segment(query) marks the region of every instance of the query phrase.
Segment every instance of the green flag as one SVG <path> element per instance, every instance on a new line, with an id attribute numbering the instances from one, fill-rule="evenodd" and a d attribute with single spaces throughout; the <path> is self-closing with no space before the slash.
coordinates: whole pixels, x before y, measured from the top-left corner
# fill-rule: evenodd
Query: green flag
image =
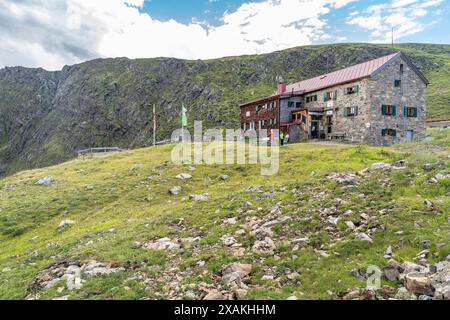
<path id="1" fill-rule="evenodd" d="M 182 125 L 183 127 L 187 126 L 187 116 L 186 114 L 187 110 L 183 105 L 182 110 Z"/>

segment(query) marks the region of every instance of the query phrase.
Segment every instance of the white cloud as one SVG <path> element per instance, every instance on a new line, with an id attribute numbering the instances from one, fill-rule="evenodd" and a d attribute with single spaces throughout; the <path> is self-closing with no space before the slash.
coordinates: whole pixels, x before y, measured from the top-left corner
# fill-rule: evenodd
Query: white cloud
<path id="1" fill-rule="evenodd" d="M 0 65 L 13 65 L 42 66 L 49 69 L 58 69 L 64 64 L 71 64 L 97 57 L 112 57 L 125 56 L 131 58 L 166 56 L 193 59 L 213 58 L 232 55 L 263 53 L 295 46 L 311 44 L 332 37 L 325 32 L 328 24 L 324 16 L 334 10 L 357 0 L 268 0 L 243 4 L 234 12 L 224 13 L 220 26 L 212 26 L 203 21 L 194 20 L 189 24 L 183 24 L 172 20 L 163 22 L 155 19 L 148 14 L 140 12 L 139 8 L 143 6 L 144 0 L 46 0 L 23 0 L 14 4 L 6 0 L 0 0 Z"/>
<path id="2" fill-rule="evenodd" d="M 417 0 L 390 0 L 390 2 L 374 5 L 369 7 L 361 13 L 357 14 L 350 14 L 347 19 L 347 24 L 357 26 L 370 32 L 369 34 L 371 42 L 378 42 L 385 43 L 391 41 L 391 29 L 394 28 L 395 32 L 395 38 L 398 39 L 417 33 L 424 30 L 434 22 L 426 23 L 419 19 L 425 17 L 430 13 L 425 8 L 437 6 L 443 2 L 443 0 L 427 0 L 423 1 Z"/>

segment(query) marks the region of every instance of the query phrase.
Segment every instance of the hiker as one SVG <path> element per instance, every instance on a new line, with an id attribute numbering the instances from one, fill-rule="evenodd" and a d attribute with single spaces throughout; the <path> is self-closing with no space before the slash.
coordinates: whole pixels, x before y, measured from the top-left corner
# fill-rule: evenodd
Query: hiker
<path id="1" fill-rule="evenodd" d="M 284 144 L 284 133 L 282 130 L 280 133 L 281 146 L 285 145 Z"/>
<path id="2" fill-rule="evenodd" d="M 289 143 L 290 137 L 289 133 L 287 133 L 284 140 L 284 143 L 287 144 Z"/>
<path id="3" fill-rule="evenodd" d="M 269 131 L 269 143 L 271 144 L 273 140 L 273 132 L 271 128 Z"/>

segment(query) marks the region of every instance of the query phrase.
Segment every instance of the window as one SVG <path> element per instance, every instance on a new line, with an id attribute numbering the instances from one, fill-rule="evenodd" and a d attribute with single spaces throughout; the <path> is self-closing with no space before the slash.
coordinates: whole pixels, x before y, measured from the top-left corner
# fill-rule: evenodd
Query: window
<path id="1" fill-rule="evenodd" d="M 262 110 L 262 106 L 256 106 L 256 112 L 258 113 Z"/>
<path id="2" fill-rule="evenodd" d="M 248 111 L 246 113 L 246 117 L 250 117 L 251 113 L 252 112 Z"/>
<path id="3" fill-rule="evenodd" d="M 415 107 L 404 107 L 404 116 L 407 117 L 417 117 L 418 113 L 417 108 Z"/>
<path id="4" fill-rule="evenodd" d="M 402 64 L 400 64 L 400 73 L 403 74 L 404 70 L 404 65 Z"/>
<path id="5" fill-rule="evenodd" d="M 295 106 L 297 109 L 301 107 L 301 102 L 297 102 L 296 101 Z"/>
<path id="6" fill-rule="evenodd" d="M 396 116 L 396 106 L 394 105 L 382 105 L 382 115 L 395 116 Z"/>
<path id="7" fill-rule="evenodd" d="M 344 95 L 349 95 L 354 94 L 359 92 L 359 85 L 355 85 L 357 86 L 349 87 L 345 88 L 344 91 Z"/>
<path id="8" fill-rule="evenodd" d="M 358 115 L 358 107 L 346 107 L 344 110 L 344 116 L 349 117 L 353 117 Z"/>
<path id="9" fill-rule="evenodd" d="M 291 108 L 295 107 L 294 106 L 294 102 L 293 101 L 289 101 L 288 103 L 288 107 Z"/>
<path id="10" fill-rule="evenodd" d="M 396 88 L 401 87 L 401 80 L 395 80 L 394 83 L 394 85 Z"/>
<path id="11" fill-rule="evenodd" d="M 310 96 L 306 97 L 306 103 L 309 103 L 314 101 L 317 102 L 318 100 L 318 96 L 316 95 L 312 95 L 314 96 Z"/>
<path id="12" fill-rule="evenodd" d="M 382 134 L 383 138 L 385 136 L 389 136 L 396 137 L 397 135 L 397 130 L 393 129 L 384 129 L 382 130 Z"/>
<path id="13" fill-rule="evenodd" d="M 324 95 L 324 102 L 326 102 L 330 100 L 337 100 L 337 91 L 329 91 L 331 92 L 326 92 Z"/>

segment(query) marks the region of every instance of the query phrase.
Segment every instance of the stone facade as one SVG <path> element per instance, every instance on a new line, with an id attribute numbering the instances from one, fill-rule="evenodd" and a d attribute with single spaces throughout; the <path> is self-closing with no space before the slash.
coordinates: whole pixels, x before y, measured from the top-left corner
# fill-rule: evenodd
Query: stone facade
<path id="1" fill-rule="evenodd" d="M 370 115 L 370 119 L 371 127 L 369 131 L 368 142 L 372 145 L 391 145 L 395 143 L 407 142 L 408 138 L 408 131 L 412 131 L 412 141 L 419 141 L 425 139 L 426 135 L 426 100 L 425 91 L 427 86 L 413 69 L 402 59 L 396 59 L 390 63 L 378 74 L 371 78 L 368 78 L 367 94 L 371 104 Z M 395 105 L 397 110 L 395 116 L 382 115 L 382 105 Z M 405 116 L 404 107 L 410 107 L 417 108 L 417 116 L 413 117 Z M 381 133 L 383 129 L 394 129 L 398 131 L 395 137 L 389 136 L 383 137 Z M 401 80 L 400 87 L 394 87 L 395 80 Z M 403 73 L 400 65 L 402 65 Z"/>
<path id="2" fill-rule="evenodd" d="M 259 122 L 264 119 L 278 117 L 276 124 L 267 125 L 262 129 L 280 129 L 291 134 L 293 142 L 305 139 L 342 139 L 349 142 L 379 146 L 387 146 L 397 143 L 423 140 L 426 135 L 426 105 L 425 92 L 427 85 L 423 77 L 404 59 L 402 54 L 384 65 L 370 76 L 334 86 L 311 92 L 283 93 L 271 97 L 269 101 L 275 101 L 276 108 L 255 112 L 259 105 L 266 103 L 264 100 L 241 106 L 241 123 L 252 121 Z M 259 129 L 258 123 L 254 129 Z M 249 129 L 248 125 L 243 129 Z"/>

